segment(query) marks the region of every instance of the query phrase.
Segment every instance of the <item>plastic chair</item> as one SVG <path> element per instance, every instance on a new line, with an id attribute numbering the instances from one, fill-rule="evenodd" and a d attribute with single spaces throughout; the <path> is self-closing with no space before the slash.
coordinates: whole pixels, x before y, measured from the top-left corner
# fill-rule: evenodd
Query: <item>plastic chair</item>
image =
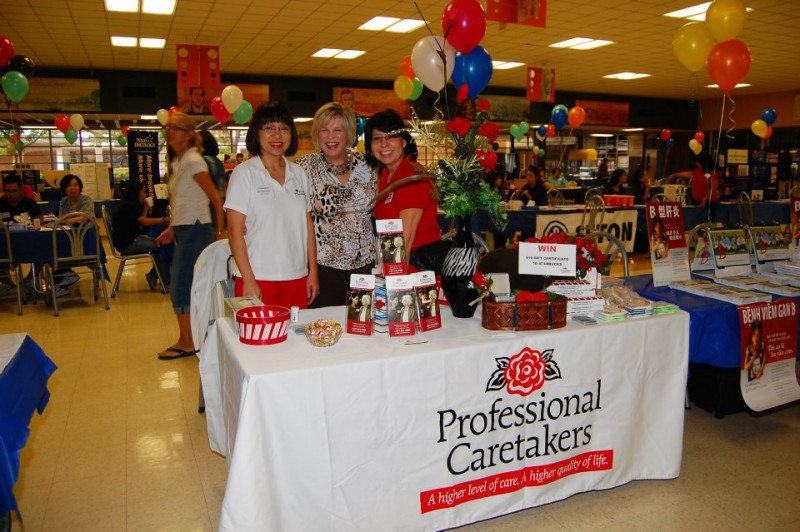
<path id="1" fill-rule="evenodd" d="M 4 270 L 14 271 L 16 283 L 16 290 L 18 310 L 18 315 L 22 315 L 22 286 L 23 281 L 22 268 L 21 264 L 16 263 L 13 257 L 13 250 L 12 250 L 10 233 L 6 223 L 0 223 L 2 225 L 5 242 L 5 246 L 0 249 L 0 267 Z"/>
<path id="2" fill-rule="evenodd" d="M 131 264 L 137 264 L 132 261 L 140 260 L 146 260 L 150 261 L 156 273 L 161 284 L 163 293 L 167 293 L 166 287 L 161 275 L 161 273 L 156 265 L 155 257 L 148 253 L 126 254 L 118 250 L 114 242 L 112 221 L 105 204 L 101 206 L 102 215 L 112 253 L 114 257 L 120 260 L 120 264 L 111 291 L 111 298 L 115 298 L 116 293 L 119 287 L 123 271 L 126 265 Z"/>
<path id="3" fill-rule="evenodd" d="M 557 189 L 551 189 L 547 191 L 548 204 L 551 206 L 562 206 L 567 204 L 566 199 L 561 191 Z"/>
<path id="4" fill-rule="evenodd" d="M 605 213 L 605 203 L 602 195 L 593 195 L 586 200 L 579 227 L 579 232 L 588 233 L 599 231 L 601 229 Z"/>
<path id="5" fill-rule="evenodd" d="M 586 238 L 593 240 L 600 251 L 609 257 L 612 262 L 614 262 L 621 257 L 623 268 L 623 274 L 626 279 L 630 276 L 629 267 L 628 256 L 623 243 L 614 235 L 605 231 L 595 231 L 588 234 Z M 605 243 L 602 242 L 604 239 Z"/>
<path id="6" fill-rule="evenodd" d="M 89 269 L 93 277 L 93 295 L 96 302 L 98 298 L 97 284 L 101 284 L 106 310 L 110 309 L 101 260 L 101 245 L 97 222 L 94 217 L 80 212 L 73 212 L 58 218 L 52 232 L 53 258 L 51 263 L 45 263 L 43 274 L 48 283 L 55 316 L 59 316 L 57 301 L 57 287 L 54 274 L 59 269 L 66 268 L 85 267 Z M 59 256 L 58 243 L 58 235 L 64 235 L 68 242 L 69 255 Z"/>
<path id="7" fill-rule="evenodd" d="M 744 228 L 754 225 L 754 217 L 752 203 L 751 199 L 748 193 L 742 190 L 737 197 L 737 207 L 739 219 L 739 226 Z"/>

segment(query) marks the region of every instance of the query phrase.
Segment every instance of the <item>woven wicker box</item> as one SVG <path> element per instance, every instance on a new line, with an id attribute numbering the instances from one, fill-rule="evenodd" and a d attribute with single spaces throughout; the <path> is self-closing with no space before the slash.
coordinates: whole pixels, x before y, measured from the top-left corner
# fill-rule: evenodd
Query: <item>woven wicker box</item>
<path id="1" fill-rule="evenodd" d="M 508 303 L 499 303 L 486 300 L 482 302 L 483 309 L 482 314 L 482 327 L 491 330 L 538 330 L 560 328 L 566 325 L 568 298 L 562 296 L 554 300 L 532 302 Z"/>

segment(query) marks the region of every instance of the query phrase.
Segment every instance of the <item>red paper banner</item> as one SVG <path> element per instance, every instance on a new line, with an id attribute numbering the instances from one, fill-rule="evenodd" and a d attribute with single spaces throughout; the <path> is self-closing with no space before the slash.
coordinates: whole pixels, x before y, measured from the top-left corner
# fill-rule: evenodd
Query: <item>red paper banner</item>
<path id="1" fill-rule="evenodd" d="M 546 28 L 546 0 L 487 0 L 486 16 L 487 20 L 505 23 L 513 23 L 531 26 Z"/>
<path id="2" fill-rule="evenodd" d="M 177 44 L 176 49 L 177 77 L 178 86 L 187 88 L 191 86 L 199 85 L 200 77 L 200 68 L 198 59 L 199 49 L 198 45 L 188 44 Z"/>
<path id="3" fill-rule="evenodd" d="M 200 85 L 207 86 L 219 86 L 220 82 L 220 63 L 219 46 L 200 45 L 199 48 L 199 59 L 200 71 L 199 75 L 200 81 Z"/>
<path id="4" fill-rule="evenodd" d="M 555 69 L 548 69 L 532 67 L 528 67 L 528 73 L 526 97 L 527 101 L 534 102 L 549 102 L 551 103 L 555 101 Z"/>

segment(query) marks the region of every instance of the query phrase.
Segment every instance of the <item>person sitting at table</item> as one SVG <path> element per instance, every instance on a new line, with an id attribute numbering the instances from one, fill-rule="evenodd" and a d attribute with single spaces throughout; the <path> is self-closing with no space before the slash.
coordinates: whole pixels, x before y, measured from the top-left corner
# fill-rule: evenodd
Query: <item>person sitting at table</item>
<path id="1" fill-rule="evenodd" d="M 95 216 L 93 200 L 89 196 L 82 193 L 83 187 L 83 181 L 76 175 L 72 174 L 68 174 L 63 177 L 59 183 L 62 198 L 59 204 L 59 209 L 58 214 L 59 218 L 74 212 L 79 212 L 94 218 Z M 58 283 L 59 291 L 56 296 L 64 294 L 63 289 L 75 283 L 79 280 L 79 275 L 70 268 L 65 268 L 55 271 L 54 275 L 59 279 Z M 78 217 L 67 217 L 67 222 L 78 221 Z"/>
<path id="2" fill-rule="evenodd" d="M 567 186 L 567 180 L 562 174 L 560 167 L 556 166 L 553 170 L 552 174 L 547 180 L 547 184 L 553 186 Z"/>
<path id="3" fill-rule="evenodd" d="M 169 217 L 148 217 L 149 206 L 145 203 L 145 189 L 141 181 L 137 179 L 130 179 L 127 184 L 120 203 L 113 217 L 113 239 L 116 247 L 123 255 L 148 253 L 156 259 L 154 268 L 146 274 L 147 283 L 151 291 L 156 291 L 158 278 L 155 268 L 157 267 L 165 287 L 170 285 L 170 266 L 160 259 L 158 253 L 158 246 L 153 237 L 147 234 L 147 227 L 169 223 Z"/>
<path id="4" fill-rule="evenodd" d="M 3 178 L 3 195 L 0 199 L 0 214 L 3 222 L 13 221 L 14 217 L 26 213 L 28 214 L 31 220 L 38 218 L 41 222 L 42 218 L 40 210 L 36 201 L 24 195 L 23 186 L 21 179 L 16 173 L 11 173 Z"/>
<path id="5" fill-rule="evenodd" d="M 94 204 L 92 198 L 82 193 L 83 189 L 83 183 L 79 176 L 72 174 L 68 174 L 63 177 L 59 183 L 62 198 L 59 204 L 59 212 L 58 216 L 62 217 L 70 213 L 77 212 L 84 213 L 91 217 L 95 217 Z"/>
<path id="6" fill-rule="evenodd" d="M 24 196 L 20 177 L 15 173 L 11 173 L 3 178 L 3 195 L 0 199 L 0 216 L 3 222 L 14 221 L 14 217 L 27 213 L 31 220 L 36 219 L 43 220 L 37 203 L 33 200 Z M 11 280 L 10 273 L 6 270 L 0 272 L 0 296 L 4 295 L 16 289 Z"/>
<path id="7" fill-rule="evenodd" d="M 624 188 L 626 193 L 634 196 L 634 204 L 643 204 L 650 201 L 651 189 L 649 174 L 643 170 L 642 166 L 640 165 L 630 174 L 630 186 Z"/>
<path id="8" fill-rule="evenodd" d="M 541 171 L 537 166 L 531 165 L 527 168 L 526 175 L 527 182 L 522 188 L 516 198 L 525 202 L 533 201 L 536 206 L 546 206 L 548 203 L 547 194 L 547 190 L 541 178 Z"/>
<path id="9" fill-rule="evenodd" d="M 627 173 L 622 169 L 615 169 L 612 173 L 608 183 L 604 189 L 604 194 L 609 194 L 613 195 L 622 194 L 627 182 Z"/>
<path id="10" fill-rule="evenodd" d="M 609 179 L 608 162 L 607 158 L 603 157 L 598 167 L 596 177 L 601 180 L 606 181 Z"/>

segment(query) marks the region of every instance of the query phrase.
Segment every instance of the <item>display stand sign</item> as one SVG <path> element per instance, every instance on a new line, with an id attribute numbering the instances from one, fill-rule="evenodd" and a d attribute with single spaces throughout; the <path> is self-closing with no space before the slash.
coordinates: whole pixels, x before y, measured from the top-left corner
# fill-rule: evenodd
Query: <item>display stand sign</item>
<path id="1" fill-rule="evenodd" d="M 727 277 L 737 275 L 744 275 L 751 272 L 750 259 L 750 253 L 745 233 L 743 229 L 709 231 L 710 249 L 714 264 L 715 277 Z"/>
<path id="2" fill-rule="evenodd" d="M 576 277 L 576 246 L 572 244 L 531 243 L 521 242 L 519 246 L 519 253 L 518 266 L 520 274 Z"/>
<path id="3" fill-rule="evenodd" d="M 675 281 L 689 280 L 691 276 L 689 268 L 688 254 L 683 223 L 683 206 L 677 202 L 652 202 L 646 204 L 646 216 L 654 286 L 663 286 Z"/>
<path id="4" fill-rule="evenodd" d="M 161 183 L 159 168 L 159 135 L 158 131 L 130 129 L 128 133 L 128 156 L 129 178 L 141 181 L 144 185 L 147 197 L 155 196 L 155 185 Z"/>
<path id="5" fill-rule="evenodd" d="M 791 244 L 791 253 L 792 261 L 796 263 L 800 263 L 800 196 L 793 196 L 790 198 Z"/>
<path id="6" fill-rule="evenodd" d="M 749 228 L 749 235 L 753 248 L 756 268 L 759 273 L 771 273 L 775 272 L 774 265 L 775 261 L 784 261 L 788 260 L 790 255 L 788 246 L 780 226 L 758 226 Z"/>
<path id="7" fill-rule="evenodd" d="M 705 231 L 698 233 L 695 245 L 695 252 L 694 257 L 690 265 L 690 271 L 695 272 L 713 270 L 714 266 L 714 262 L 711 258 L 711 248 L 708 231 Z"/>
<path id="8" fill-rule="evenodd" d="M 741 361 L 740 384 L 743 398 L 750 409 L 757 411 L 761 411 L 794 401 L 800 400 L 800 391 L 795 372 L 795 353 L 798 340 L 798 304 L 796 298 L 785 298 L 769 303 L 758 303 L 739 307 L 739 312 L 741 331 Z"/>

